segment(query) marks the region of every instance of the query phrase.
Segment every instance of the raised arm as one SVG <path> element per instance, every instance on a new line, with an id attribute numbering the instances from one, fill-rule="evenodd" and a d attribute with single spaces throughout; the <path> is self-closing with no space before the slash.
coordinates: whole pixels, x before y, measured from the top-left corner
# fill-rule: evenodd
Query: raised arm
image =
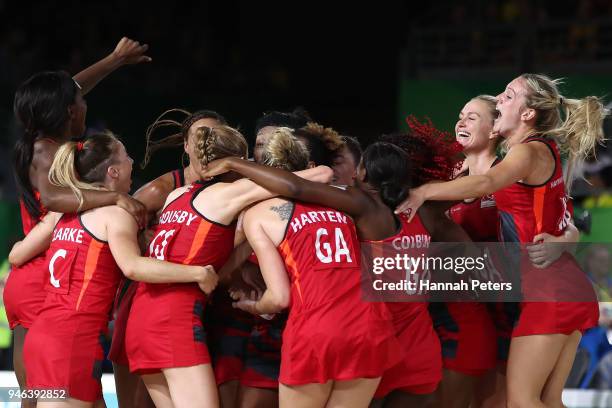
<path id="1" fill-rule="evenodd" d="M 238 158 L 232 157 L 211 162 L 202 173 L 202 177 L 209 177 L 231 171 L 237 172 L 263 188 L 263 190 L 253 189 L 248 180 L 241 180 L 235 183 L 243 182 L 243 191 L 250 201 L 245 204 L 243 198 L 241 203 L 242 207 L 251 203 L 278 195 L 306 202 L 315 203 L 335 208 L 357 218 L 369 208 L 370 202 L 360 190 L 352 188 L 342 189 L 327 185 L 321 179 L 325 178 L 328 182 L 333 176 L 333 171 L 324 165 L 315 168 L 293 173 L 283 170 L 260 165 Z M 324 177 L 309 177 L 309 174 L 315 174 L 319 171 Z M 271 196 L 269 192 L 276 193 Z"/>
<path id="2" fill-rule="evenodd" d="M 27 262 L 34 257 L 43 253 L 47 250 L 51 242 L 55 226 L 62 214 L 50 212 L 19 242 L 15 243 L 9 254 L 9 263 L 15 266 L 20 266 Z"/>
<path id="3" fill-rule="evenodd" d="M 526 144 L 514 146 L 503 160 L 497 165 L 492 167 L 488 172 L 482 175 L 465 176 L 451 181 L 440 183 L 429 183 L 411 190 L 407 199 L 396 209 L 396 213 L 406 212 L 411 220 L 422 204 L 428 200 L 442 201 L 453 200 L 460 200 L 472 198 L 478 198 L 495 192 L 527 177 L 533 172 L 534 164 L 532 157 L 531 147 Z"/>
<path id="4" fill-rule="evenodd" d="M 248 299 L 244 299 L 234 303 L 236 307 L 256 315 L 269 314 L 277 313 L 288 307 L 290 299 L 290 285 L 289 280 L 284 263 L 277 249 L 275 244 L 264 228 L 261 216 L 261 208 L 255 208 L 246 212 L 244 219 L 244 229 L 248 240 L 259 259 L 266 259 L 260 266 L 261 272 L 266 285 L 266 289 L 260 299 L 256 301 Z"/>
<path id="5" fill-rule="evenodd" d="M 40 193 L 41 204 L 48 210 L 61 213 L 71 213 L 111 205 L 117 205 L 123 208 L 135 217 L 140 225 L 144 226 L 146 218 L 146 209 L 143 204 L 126 194 L 108 191 L 82 190 L 84 200 L 83 204 L 79 209 L 79 201 L 70 188 L 51 185 L 48 175 L 58 145 L 45 140 L 40 140 L 35 143 L 31 171 L 32 186 Z"/>
<path id="6" fill-rule="evenodd" d="M 145 55 L 149 45 L 143 44 L 142 46 L 139 42 L 123 37 L 119 42 L 113 52 L 99 61 L 76 74 L 73 78 L 80 86 L 82 94 L 85 95 L 90 91 L 104 78 L 117 69 L 124 65 L 146 62 L 150 62 L 151 58 Z"/>
<path id="7" fill-rule="evenodd" d="M 216 286 L 218 278 L 212 266 L 196 266 L 171 263 L 148 257 L 141 256 L 136 237 L 138 230 L 136 223 L 130 215 L 119 207 L 110 207 L 106 215 L 113 221 L 107 224 L 107 236 L 110 248 L 114 258 L 126 277 L 133 280 L 151 283 L 171 283 L 196 282 L 205 293 L 210 293 Z"/>

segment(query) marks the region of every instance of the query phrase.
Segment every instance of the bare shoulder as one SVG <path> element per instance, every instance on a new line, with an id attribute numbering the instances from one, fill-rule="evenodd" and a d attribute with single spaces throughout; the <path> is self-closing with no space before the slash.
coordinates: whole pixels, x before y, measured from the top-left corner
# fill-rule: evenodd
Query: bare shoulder
<path id="1" fill-rule="evenodd" d="M 274 198 L 262 201 L 251 207 L 247 212 L 248 213 L 252 211 L 252 214 L 256 214 L 259 216 L 263 216 L 284 221 L 289 220 L 293 211 L 294 206 L 293 202 L 282 198 Z"/>
<path id="2" fill-rule="evenodd" d="M 245 230 L 249 236 L 248 230 L 252 232 L 257 230 L 262 231 L 270 238 L 275 245 L 279 245 L 285 235 L 286 228 L 291 218 L 294 207 L 294 203 L 290 201 L 280 198 L 275 198 L 263 201 L 253 206 L 245 213 L 244 220 Z M 254 246 L 254 241 L 250 243 Z"/>
<path id="3" fill-rule="evenodd" d="M 166 196 L 172 192 L 174 188 L 174 179 L 172 173 L 168 172 L 145 184 L 136 191 L 133 196 L 137 199 L 142 196 L 156 195 L 159 196 Z"/>
<path id="4" fill-rule="evenodd" d="M 523 143 L 527 148 L 531 149 L 532 152 L 537 151 L 539 155 L 545 155 L 550 157 L 551 156 L 550 149 L 551 151 L 550 145 L 542 141 L 537 140 L 529 143 Z"/>
<path id="5" fill-rule="evenodd" d="M 40 168 L 46 171 L 51 166 L 54 157 L 60 145 L 57 143 L 47 139 L 39 139 L 34 142 L 32 156 L 32 165 L 34 169 Z"/>
<path id="6" fill-rule="evenodd" d="M 540 147 L 547 149 L 542 143 L 520 143 L 513 146 L 509 149 L 505 159 L 512 157 L 522 157 L 534 154 L 538 151 Z M 503 158 L 501 162 L 503 164 Z"/>
<path id="7" fill-rule="evenodd" d="M 516 145 L 512 147 L 502 161 L 496 166 L 492 167 L 491 171 L 495 171 L 507 174 L 510 172 L 517 175 L 521 181 L 531 184 L 538 184 L 543 183 L 551 172 L 555 162 L 554 156 L 551 153 L 549 146 L 541 142 L 530 142 Z"/>
<path id="8" fill-rule="evenodd" d="M 225 212 L 235 198 L 240 196 L 244 192 L 249 190 L 254 186 L 253 182 L 244 178 L 230 183 L 226 182 L 216 182 L 208 186 L 199 194 L 197 196 L 194 203 L 199 210 L 204 211 L 218 211 Z"/>
<path id="9" fill-rule="evenodd" d="M 132 215 L 124 209 L 116 205 L 111 205 L 92 209 L 83 213 L 83 216 L 87 216 L 88 218 L 92 218 L 108 220 L 112 220 L 112 222 L 125 222 L 126 219 L 133 219 Z"/>
<path id="10" fill-rule="evenodd" d="M 45 153 L 54 154 L 59 148 L 61 144 L 57 142 L 53 141 L 49 139 L 44 138 L 42 139 L 37 139 L 34 143 L 33 148 L 35 153 Z"/>
<path id="11" fill-rule="evenodd" d="M 203 194 L 210 195 L 226 193 L 232 189 L 236 189 L 244 185 L 249 185 L 253 183 L 250 180 L 243 178 L 230 183 L 226 182 L 216 182 L 206 188 Z"/>
<path id="12" fill-rule="evenodd" d="M 264 200 L 254 205 L 246 211 L 244 218 L 245 224 L 251 224 L 256 223 L 264 226 L 281 225 L 285 225 L 290 219 L 292 215 L 294 207 L 293 202 L 280 198 L 272 198 L 274 199 Z"/>
<path id="13" fill-rule="evenodd" d="M 81 219 L 83 226 L 99 240 L 108 241 L 110 232 L 115 231 L 133 231 L 135 237 L 138 230 L 138 226 L 133 216 L 121 207 L 113 205 L 93 209 L 83 213 Z"/>

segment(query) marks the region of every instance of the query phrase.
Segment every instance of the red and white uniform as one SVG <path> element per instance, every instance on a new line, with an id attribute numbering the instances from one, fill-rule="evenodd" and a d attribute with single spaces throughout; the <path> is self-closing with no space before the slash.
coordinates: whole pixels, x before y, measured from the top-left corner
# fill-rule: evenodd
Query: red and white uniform
<path id="1" fill-rule="evenodd" d="M 143 373 L 159 372 L 162 368 L 184 367 L 210 363 L 203 323 L 204 311 L 207 298 L 196 283 L 156 284 L 140 283 L 133 300 L 126 332 L 126 349 L 131 372 Z M 203 184 L 198 182 L 193 184 L 188 190 L 166 206 L 161 215 L 148 251 L 149 256 L 162 260 L 189 265 L 212 265 L 216 270 L 220 269 L 229 257 L 233 248 L 235 224 L 223 225 L 208 220 L 193 207 L 193 199 L 212 183 Z"/>
<path id="2" fill-rule="evenodd" d="M 113 258 L 107 242 L 99 240 L 84 227 L 79 214 L 64 214 L 53 231 L 53 239 L 46 257 L 47 270 L 46 289 L 48 293 L 38 317 L 28 332 L 24 347 L 24 360 L 28 376 L 28 387 L 36 389 L 65 389 L 71 398 L 87 401 L 95 401 L 102 398 L 101 378 L 104 355 L 101 343 L 106 334 L 114 296 L 121 278 L 121 273 Z"/>
<path id="3" fill-rule="evenodd" d="M 404 359 L 384 373 L 374 398 L 382 398 L 391 392 L 395 390 L 413 394 L 428 394 L 434 392 L 442 378 L 442 366 L 440 340 L 434 330 L 427 302 L 390 302 L 386 304 L 392 316 L 395 333 L 404 351 Z M 432 238 L 417 214 L 409 224 L 405 215 L 401 213 L 398 217 L 401 223 L 401 230 L 395 235 L 378 242 L 387 243 L 391 245 L 395 242 L 409 243 L 403 245 L 402 249 L 421 248 L 427 248 Z M 424 271 L 413 271 L 413 275 L 417 280 L 423 277 Z"/>
<path id="4" fill-rule="evenodd" d="M 571 208 L 564 184 L 561 160 L 556 142 L 548 138 L 538 136 L 528 138 L 525 143 L 545 143 L 555 160 L 555 169 L 553 175 L 544 184 L 533 186 L 518 182 L 493 194 L 500 212 L 501 225 L 500 234 L 502 240 L 507 242 L 531 243 L 537 234 L 545 232 L 558 237 L 571 220 Z M 556 333 L 569 334 L 576 330 L 583 331 L 597 325 L 599 313 L 596 297 L 593 290 L 593 302 L 522 302 L 519 320 L 513 331 L 513 337 L 540 334 L 552 334 Z M 577 286 L 583 287 L 582 296 L 590 289 L 588 281 L 575 262 L 572 256 L 566 253 L 562 257 L 546 269 L 537 270 L 530 263 L 525 253 L 521 258 L 522 284 L 523 295 L 529 300 L 533 293 L 542 290 L 559 293 L 575 291 Z M 554 288 L 542 288 L 540 279 L 547 274 L 562 274 L 568 274 L 572 279 L 554 279 Z"/>
<path id="5" fill-rule="evenodd" d="M 124 277 L 119 287 L 115 300 L 113 309 L 114 320 L 113 335 L 111 345 L 107 358 L 117 364 L 128 366 L 129 364 L 125 347 L 125 335 L 127 324 L 132 302 L 139 283 Z M 182 169 L 178 169 L 171 172 L 174 183 L 174 189 L 184 186 L 184 174 Z"/>
<path id="6" fill-rule="evenodd" d="M 3 293 L 3 299 L 10 328 L 14 329 L 18 324 L 26 328 L 30 328 L 39 312 L 46 296 L 44 286 L 47 276 L 47 272 L 45 264 L 45 254 L 43 253 L 33 258 L 19 267 L 12 267 Z M 42 218 L 46 213 L 39 201 L 39 206 L 41 213 L 40 219 L 36 219 L 28 213 L 22 201 L 20 201 L 20 207 L 23 232 L 26 236 L 31 230 Z M 36 197 L 39 200 L 39 195 L 37 192 Z"/>
<path id="7" fill-rule="evenodd" d="M 297 385 L 311 383 L 324 383 L 330 380 L 344 380 L 379 377 L 402 356 L 400 347 L 395 338 L 388 311 L 383 304 L 362 301 L 360 283 L 360 249 L 353 222 L 347 215 L 327 207 L 296 202 L 287 226 L 285 237 L 278 247 L 290 278 L 291 286 L 291 300 L 288 319 L 282 338 L 281 366 L 279 382 L 288 385 Z"/>
<path id="8" fill-rule="evenodd" d="M 459 372 L 468 375 L 480 375 L 492 368 L 496 365 L 498 346 L 496 328 L 486 304 L 476 302 L 447 302 L 445 303 L 432 303 L 429 308 L 437 332 L 441 343 L 444 368 Z M 489 195 L 479 199 L 461 202 L 450 208 L 449 213 L 452 220 L 463 228 L 473 241 L 480 242 L 497 242 L 499 221 L 497 209 L 494 198 Z"/>
<path id="9" fill-rule="evenodd" d="M 449 211 L 449 215 L 454 222 L 462 227 L 474 242 L 498 242 L 499 217 L 495 199 L 491 194 L 486 196 L 472 201 L 463 201 L 451 207 Z"/>

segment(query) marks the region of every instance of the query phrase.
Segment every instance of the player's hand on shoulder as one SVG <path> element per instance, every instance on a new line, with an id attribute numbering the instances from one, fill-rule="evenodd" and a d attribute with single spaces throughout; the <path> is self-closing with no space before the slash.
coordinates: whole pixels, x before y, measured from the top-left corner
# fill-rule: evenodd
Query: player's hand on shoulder
<path id="1" fill-rule="evenodd" d="M 141 202 L 135 199 L 128 194 L 118 193 L 117 196 L 116 205 L 131 214 L 137 222 L 139 229 L 145 228 L 147 224 L 148 212 L 146 206 Z"/>

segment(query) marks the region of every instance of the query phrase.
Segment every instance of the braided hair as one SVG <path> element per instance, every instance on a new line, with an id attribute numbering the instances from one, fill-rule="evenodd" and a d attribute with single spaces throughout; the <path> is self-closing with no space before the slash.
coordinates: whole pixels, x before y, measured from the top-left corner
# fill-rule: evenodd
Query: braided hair
<path id="1" fill-rule="evenodd" d="M 196 131 L 196 152 L 199 162 L 204 166 L 213 161 L 227 157 L 239 157 L 246 158 L 248 154 L 248 145 L 243 135 L 237 130 L 226 125 L 212 128 L 205 126 L 199 127 Z"/>
<path id="2" fill-rule="evenodd" d="M 217 112 L 209 110 L 200 110 L 193 113 L 180 109 L 171 109 L 162 113 L 146 130 L 146 144 L 145 155 L 140 167 L 144 169 L 149 162 L 154 152 L 165 147 L 177 147 L 182 145 L 188 139 L 189 131 L 193 124 L 202 119 L 214 119 L 222 125 L 227 125 L 225 118 Z M 159 140 L 153 140 L 153 136 L 159 129 L 168 127 L 173 128 L 176 132 Z M 182 120 L 178 120 L 172 119 L 169 115 L 177 113 L 185 116 Z"/>

